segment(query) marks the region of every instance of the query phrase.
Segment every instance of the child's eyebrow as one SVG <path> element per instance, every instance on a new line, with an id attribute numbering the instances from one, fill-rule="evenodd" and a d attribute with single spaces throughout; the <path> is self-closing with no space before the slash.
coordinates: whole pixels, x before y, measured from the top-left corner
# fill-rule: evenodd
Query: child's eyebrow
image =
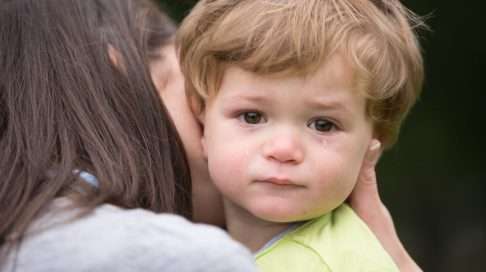
<path id="1" fill-rule="evenodd" d="M 309 108 L 316 109 L 321 109 L 331 111 L 337 111 L 350 114 L 354 112 L 348 107 L 347 103 L 342 102 L 337 99 L 333 100 L 327 99 L 322 99 L 317 98 L 310 100 L 306 101 L 306 105 L 307 104 Z"/>
<path id="2" fill-rule="evenodd" d="M 243 92 L 239 92 L 241 93 L 229 95 L 225 97 L 224 98 L 224 102 L 227 103 L 252 102 L 250 103 L 266 104 L 270 103 L 270 101 L 266 95 L 258 94 L 250 94 Z"/>

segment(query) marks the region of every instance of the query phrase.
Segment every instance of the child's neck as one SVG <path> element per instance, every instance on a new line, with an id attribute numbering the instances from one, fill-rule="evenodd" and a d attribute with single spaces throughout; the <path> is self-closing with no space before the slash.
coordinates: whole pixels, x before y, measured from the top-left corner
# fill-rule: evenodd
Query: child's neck
<path id="1" fill-rule="evenodd" d="M 254 253 L 260 249 L 275 236 L 289 227 L 291 223 L 276 223 L 263 220 L 254 216 L 247 211 L 235 205 L 235 204 L 225 200 L 225 210 L 227 227 L 228 231 L 232 238 L 240 242 L 250 249 Z"/>

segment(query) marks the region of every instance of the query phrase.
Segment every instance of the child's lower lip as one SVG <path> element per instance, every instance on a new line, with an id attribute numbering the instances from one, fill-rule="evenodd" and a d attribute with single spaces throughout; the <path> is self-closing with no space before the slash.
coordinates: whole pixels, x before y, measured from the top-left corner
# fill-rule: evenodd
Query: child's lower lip
<path id="1" fill-rule="evenodd" d="M 299 186 L 288 179 L 274 178 L 269 178 L 267 179 L 261 180 L 260 182 L 270 183 L 271 184 L 281 186 Z"/>

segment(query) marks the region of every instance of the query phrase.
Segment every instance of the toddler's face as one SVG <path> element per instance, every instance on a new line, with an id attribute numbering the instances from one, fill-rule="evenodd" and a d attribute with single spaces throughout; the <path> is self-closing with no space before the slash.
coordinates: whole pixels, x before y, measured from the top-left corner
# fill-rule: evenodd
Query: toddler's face
<path id="1" fill-rule="evenodd" d="M 240 207 L 258 218 L 274 222 L 286 222 L 303 220 L 313 218 L 330 211 L 342 203 L 350 193 L 355 184 L 368 147 L 372 137 L 372 126 L 365 114 L 365 99 L 354 90 L 352 69 L 341 55 L 336 54 L 314 74 L 306 77 L 291 77 L 259 76 L 234 66 L 227 69 L 219 93 L 208 101 L 204 115 L 204 127 L 203 145 L 208 159 L 210 175 L 231 208 Z"/>

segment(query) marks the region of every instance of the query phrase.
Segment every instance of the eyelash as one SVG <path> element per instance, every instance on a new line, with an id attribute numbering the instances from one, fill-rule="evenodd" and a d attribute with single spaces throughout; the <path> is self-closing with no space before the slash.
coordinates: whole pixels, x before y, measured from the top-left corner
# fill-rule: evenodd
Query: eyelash
<path id="1" fill-rule="evenodd" d="M 317 131 L 319 133 L 326 133 L 338 130 L 339 128 L 337 124 L 333 121 L 329 120 L 328 118 L 322 117 L 316 117 L 307 122 L 307 127 Z M 268 122 L 267 121 L 263 113 L 259 111 L 253 110 L 246 110 L 237 113 L 237 118 L 239 121 L 248 125 L 256 125 Z M 324 130 L 319 130 L 316 123 L 320 121 L 323 121 L 323 125 L 325 126 Z M 257 119 L 252 121 L 247 118 L 252 118 L 250 114 L 254 116 L 252 117 Z"/>
<path id="2" fill-rule="evenodd" d="M 338 129 L 338 127 L 334 122 L 322 117 L 318 117 L 311 119 L 307 124 L 308 127 L 317 131 L 320 133 L 325 133 L 334 131 Z M 318 121 L 322 121 L 325 123 L 320 125 L 322 125 L 326 126 L 326 128 L 325 130 L 319 130 L 316 126 L 316 122 Z M 327 127 L 331 126 L 328 129 Z M 313 126 L 314 123 L 314 128 Z"/>
<path id="3" fill-rule="evenodd" d="M 244 111 L 237 114 L 239 120 L 244 123 L 246 124 L 253 125 L 260 124 L 262 119 L 265 119 L 262 113 L 258 111 L 254 111 L 248 110 L 250 111 Z M 251 117 L 248 115 L 250 114 L 254 114 L 257 116 L 258 120 L 255 122 L 249 122 L 247 118 Z M 266 120 L 263 121 L 266 122 Z"/>

